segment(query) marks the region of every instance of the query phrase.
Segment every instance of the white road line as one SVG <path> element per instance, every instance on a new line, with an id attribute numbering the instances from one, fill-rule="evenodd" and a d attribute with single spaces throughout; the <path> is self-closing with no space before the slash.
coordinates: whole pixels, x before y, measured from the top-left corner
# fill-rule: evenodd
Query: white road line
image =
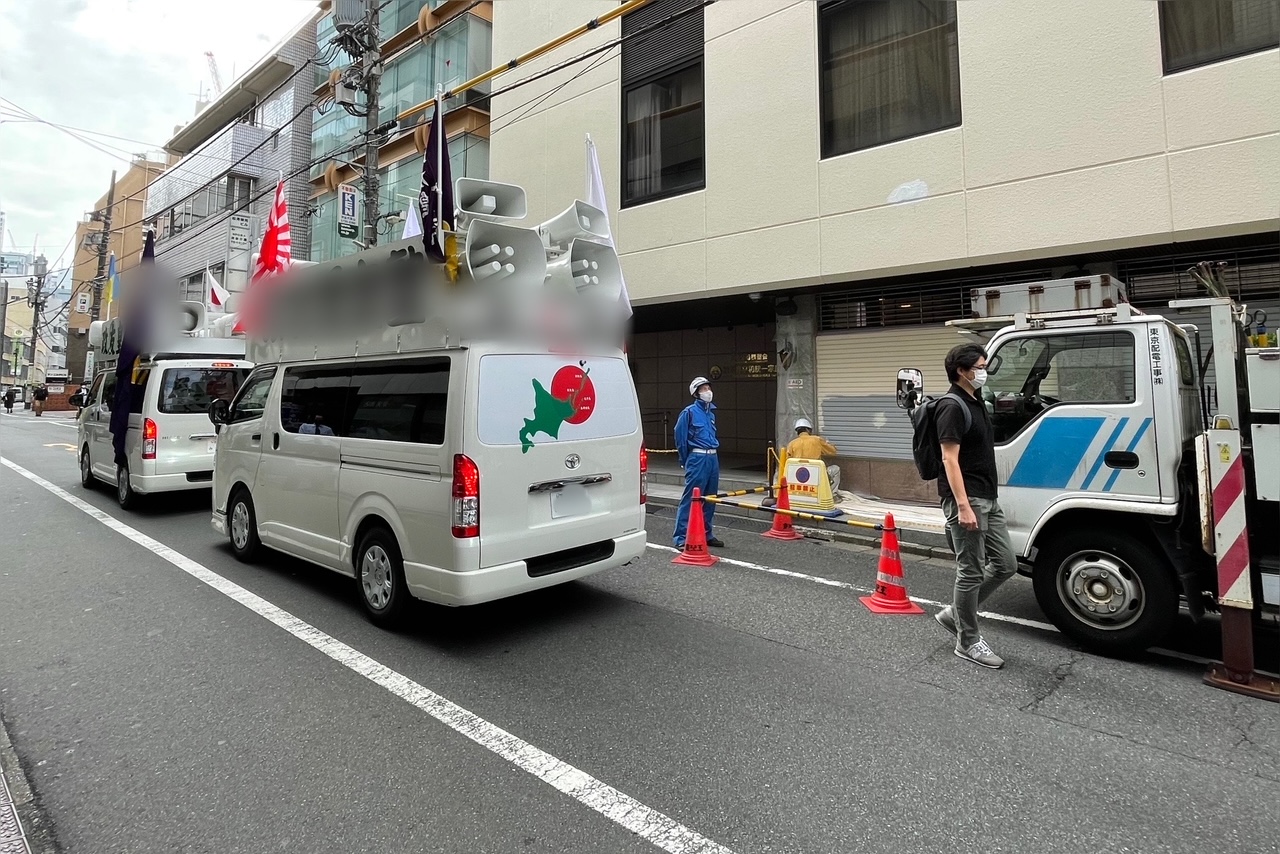
<path id="1" fill-rule="evenodd" d="M 720 562 L 739 567 L 802 580 L 822 585 L 846 589 L 854 592 L 866 594 L 873 593 L 871 589 L 832 579 L 753 563 L 719 556 Z M 1051 632 L 1059 632 L 1056 627 L 1048 623 L 993 612 L 981 611 L 979 616 L 989 619 L 1006 622 Z M 940 609 L 950 604 L 920 597 L 908 596 L 912 601 L 918 604 L 936 607 Z M 673 547 L 648 542 L 648 548 L 674 553 L 679 551 Z"/>
<path id="2" fill-rule="evenodd" d="M 192 560 L 1 456 L 0 463 L 212 588 L 220 592 L 353 671 L 418 708 L 450 728 L 665 851 L 675 854 L 734 854 L 729 849 L 693 831 L 669 817 L 461 707 Z"/>

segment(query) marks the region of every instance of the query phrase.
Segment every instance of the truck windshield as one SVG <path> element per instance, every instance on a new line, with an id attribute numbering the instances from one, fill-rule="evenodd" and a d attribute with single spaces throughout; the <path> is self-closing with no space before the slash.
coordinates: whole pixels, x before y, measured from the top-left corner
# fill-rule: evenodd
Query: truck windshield
<path id="1" fill-rule="evenodd" d="M 202 414 L 207 412 L 210 404 L 216 399 L 231 400 L 249 372 L 243 368 L 172 368 L 164 371 L 160 392 L 158 409 L 163 414 Z"/>

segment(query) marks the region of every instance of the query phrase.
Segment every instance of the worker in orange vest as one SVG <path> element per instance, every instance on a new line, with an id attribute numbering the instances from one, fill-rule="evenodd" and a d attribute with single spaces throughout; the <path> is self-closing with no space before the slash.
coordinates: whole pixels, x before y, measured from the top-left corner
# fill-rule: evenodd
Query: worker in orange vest
<path id="1" fill-rule="evenodd" d="M 807 418 L 799 418 L 795 423 L 796 438 L 787 445 L 786 452 L 788 459 L 793 458 L 819 460 L 827 456 L 835 456 L 839 451 L 827 441 L 812 433 L 812 424 Z M 838 492 L 840 479 L 840 466 L 832 464 L 827 466 L 827 471 L 833 493 Z"/>

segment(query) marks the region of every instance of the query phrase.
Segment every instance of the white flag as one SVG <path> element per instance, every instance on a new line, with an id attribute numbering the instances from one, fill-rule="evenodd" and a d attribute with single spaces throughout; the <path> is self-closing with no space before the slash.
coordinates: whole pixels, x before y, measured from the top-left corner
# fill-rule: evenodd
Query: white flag
<path id="1" fill-rule="evenodd" d="M 605 213 L 606 223 L 608 223 L 608 206 L 596 148 L 589 135 L 586 139 L 587 155 L 587 202 Z M 620 273 L 621 283 L 621 291 L 619 299 L 619 304 L 624 319 L 629 319 L 633 313 L 625 280 Z M 609 230 L 610 236 L 608 243 L 616 249 L 612 235 L 612 226 Z"/>
<path id="2" fill-rule="evenodd" d="M 423 233 L 421 219 L 418 210 L 418 205 L 414 202 L 407 210 L 405 216 L 406 220 L 402 238 L 421 237 Z"/>
<path id="3" fill-rule="evenodd" d="M 207 292 L 206 304 L 212 313 L 225 312 L 227 301 L 230 295 L 216 280 L 207 266 L 204 275 L 204 282 Z"/>

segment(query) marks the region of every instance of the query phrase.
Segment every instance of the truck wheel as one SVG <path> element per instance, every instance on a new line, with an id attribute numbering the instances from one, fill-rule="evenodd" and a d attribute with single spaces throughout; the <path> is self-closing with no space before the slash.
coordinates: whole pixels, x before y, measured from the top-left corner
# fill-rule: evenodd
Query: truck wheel
<path id="1" fill-rule="evenodd" d="M 363 538 L 355 556 L 356 571 L 362 602 L 371 621 L 382 628 L 395 628 L 403 622 L 410 598 L 404 578 L 402 556 L 395 537 L 384 528 L 378 527 L 369 531 Z"/>
<path id="2" fill-rule="evenodd" d="M 228 506 L 228 533 L 234 556 L 240 561 L 247 563 L 253 559 L 260 546 L 260 541 L 256 528 L 256 516 L 251 498 L 247 490 L 239 487 L 233 494 Z"/>
<path id="3" fill-rule="evenodd" d="M 1177 615 L 1179 597 L 1176 577 L 1168 562 L 1147 544 L 1110 528 L 1064 532 L 1042 547 L 1034 567 L 1033 586 L 1039 606 L 1062 632 L 1096 653 L 1113 656 L 1136 655 L 1165 638 Z"/>

